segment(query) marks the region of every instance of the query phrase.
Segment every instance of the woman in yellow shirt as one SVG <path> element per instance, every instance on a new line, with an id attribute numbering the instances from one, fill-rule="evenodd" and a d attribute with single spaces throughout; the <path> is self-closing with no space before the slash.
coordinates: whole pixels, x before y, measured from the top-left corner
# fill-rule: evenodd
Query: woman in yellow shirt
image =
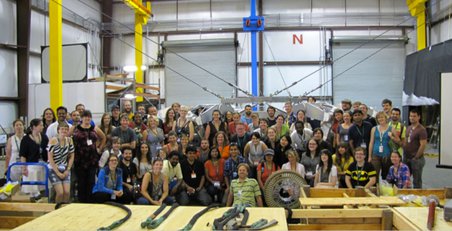
<path id="1" fill-rule="evenodd" d="M 350 164 L 354 162 L 354 158 L 353 157 L 350 153 L 350 151 L 349 147 L 347 143 L 341 143 L 337 148 L 337 149 L 336 153 L 332 155 L 333 164 L 336 166 L 338 175 L 339 183 L 339 188 L 347 188 L 345 181 L 345 173 L 348 168 Z"/>

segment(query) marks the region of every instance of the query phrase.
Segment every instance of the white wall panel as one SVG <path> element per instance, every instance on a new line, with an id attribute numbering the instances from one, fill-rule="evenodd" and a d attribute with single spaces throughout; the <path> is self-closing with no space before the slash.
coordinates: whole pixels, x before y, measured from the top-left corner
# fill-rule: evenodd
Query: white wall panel
<path id="1" fill-rule="evenodd" d="M 0 96 L 7 97 L 18 97 L 17 64 L 17 56 L 15 51 L 0 49 L 0 74 L 1 78 L 0 91 Z"/>
<path id="2" fill-rule="evenodd" d="M 18 108 L 16 103 L 12 102 L 0 102 L 0 123 L 5 129 L 6 130 L 10 132 L 13 132 L 12 126 L 12 122 L 18 117 Z"/>
<path id="3" fill-rule="evenodd" d="M 176 5 L 175 1 L 171 2 L 152 2 L 152 10 L 154 14 L 154 20 L 159 21 L 175 20 L 176 18 Z"/>
<path id="4" fill-rule="evenodd" d="M 322 41 L 323 33 L 319 31 L 293 31 L 289 32 L 264 32 L 264 61 L 312 61 L 319 60 L 324 53 L 324 45 Z M 328 36 L 325 41 L 329 41 L 330 37 L 328 32 Z M 302 44 L 300 44 L 298 40 L 296 40 L 302 38 Z"/>
<path id="5" fill-rule="evenodd" d="M 448 19 L 450 20 L 445 20 L 445 21 L 439 24 L 432 28 L 431 32 L 430 30 L 431 40 L 431 44 L 435 44 L 446 41 L 450 39 L 452 39 L 452 19 Z"/>
<path id="6" fill-rule="evenodd" d="M 379 0 L 380 4 L 380 11 L 383 13 L 406 13 L 408 12 L 408 8 L 405 0 Z"/>
<path id="7" fill-rule="evenodd" d="M 119 3 L 117 4 L 113 4 L 113 15 L 109 15 L 113 17 L 112 23 L 115 25 L 120 25 L 115 21 L 118 21 L 126 24 L 130 24 L 134 23 L 134 15 L 133 10 L 123 3 Z M 157 4 L 151 3 L 153 8 L 152 10 L 155 12 L 154 6 Z"/>
<path id="8" fill-rule="evenodd" d="M 0 27 L 2 31 L 0 34 L 0 43 L 13 44 L 17 44 L 16 39 L 16 4 L 10 1 L 6 0 L 0 0 Z"/>
<path id="9" fill-rule="evenodd" d="M 46 32 L 47 34 L 49 29 L 48 24 L 48 17 L 43 14 L 39 13 L 35 11 L 31 11 L 31 18 L 30 39 L 30 50 L 36 52 L 41 52 L 41 46 L 44 46 L 49 44 L 48 36 L 45 35 Z M 46 39 L 46 41 L 43 40 Z"/>
<path id="10" fill-rule="evenodd" d="M 277 1 L 271 0 L 263 0 L 263 13 L 264 15 L 269 14 L 293 14 L 310 13 L 311 11 L 311 0 L 281 0 Z"/>
<path id="11" fill-rule="evenodd" d="M 112 38 L 112 43 L 111 48 L 112 46 L 111 55 L 111 65 L 116 66 L 134 65 L 135 61 L 134 54 L 134 37 L 132 36 L 123 36 L 118 39 L 114 38 L 113 40 Z"/>
<path id="12" fill-rule="evenodd" d="M 37 83 L 41 83 L 41 59 L 40 57 L 30 56 L 29 61 L 29 79 L 28 83 L 30 84 Z"/>
<path id="13" fill-rule="evenodd" d="M 90 0 L 64 0 L 62 3 L 63 7 L 63 11 L 67 11 L 67 9 L 68 9 L 76 13 L 80 16 L 88 20 L 93 20 L 99 22 L 101 21 L 101 9 L 100 4 L 98 1 Z"/>
<path id="14" fill-rule="evenodd" d="M 320 1 L 312 1 L 313 5 L 312 8 L 313 13 L 344 13 L 345 11 L 345 0 L 324 0 Z"/>
<path id="15" fill-rule="evenodd" d="M 331 77 L 331 70 L 329 66 L 321 67 L 323 66 L 267 66 L 264 70 L 264 95 L 268 96 L 276 91 L 281 89 L 303 78 L 308 77 L 296 85 L 288 89 L 292 96 L 297 96 L 302 95 L 313 90 L 330 79 Z M 320 95 L 331 96 L 331 81 L 330 83 L 325 84 L 323 88 L 316 90 L 308 95 Z M 279 96 L 289 96 L 288 92 L 284 91 L 279 94 Z M 282 81 L 283 77 L 286 84 Z M 282 78 L 280 73 L 282 73 Z"/>
<path id="16" fill-rule="evenodd" d="M 212 18 L 217 19 L 224 18 L 228 18 L 245 17 L 250 15 L 250 1 L 248 0 L 231 0 L 225 1 L 216 0 L 212 1 Z"/>

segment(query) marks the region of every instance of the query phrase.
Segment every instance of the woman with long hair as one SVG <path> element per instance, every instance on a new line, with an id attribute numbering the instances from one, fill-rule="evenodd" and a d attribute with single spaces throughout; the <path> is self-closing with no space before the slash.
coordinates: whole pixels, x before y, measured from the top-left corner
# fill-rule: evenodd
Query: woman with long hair
<path id="1" fill-rule="evenodd" d="M 207 182 L 208 183 L 206 189 L 210 196 L 214 198 L 214 202 L 218 202 L 225 205 L 227 197 L 224 195 L 227 195 L 227 192 L 225 192 L 226 187 L 224 173 L 224 165 L 225 161 L 220 155 L 218 148 L 214 147 L 210 151 L 208 160 L 204 164 L 205 170 L 205 174 Z"/>
<path id="2" fill-rule="evenodd" d="M 345 174 L 348 169 L 350 165 L 350 164 L 354 162 L 354 158 L 351 154 L 349 147 L 347 143 L 342 143 L 338 145 L 338 146 L 335 154 L 333 154 L 332 159 L 333 163 L 336 167 L 337 168 L 339 184 L 339 188 L 345 188 L 347 187 L 345 181 Z"/>
<path id="3" fill-rule="evenodd" d="M 344 112 L 343 117 L 343 123 L 339 125 L 338 124 L 338 129 L 336 133 L 336 144 L 339 144 L 344 142 L 348 143 L 350 139 L 349 138 L 348 132 L 352 124 L 351 120 L 352 116 L 350 112 Z"/>
<path id="4" fill-rule="evenodd" d="M 210 147 L 214 145 L 214 139 L 217 132 L 222 131 L 228 134 L 228 127 L 226 123 L 221 120 L 221 112 L 218 110 L 214 110 L 212 113 L 212 119 L 207 125 L 205 131 L 205 136 L 204 138 L 209 140 Z"/>
<path id="5" fill-rule="evenodd" d="M 313 187 L 314 185 L 314 175 L 316 170 L 316 166 L 319 164 L 320 160 L 320 152 L 319 143 L 313 138 L 312 138 L 308 141 L 307 145 L 306 152 L 302 154 L 301 162 L 304 166 L 306 171 L 306 177 L 305 177 L 308 183 Z"/>
<path id="6" fill-rule="evenodd" d="M 267 139 L 265 140 L 265 144 L 266 144 L 268 148 L 275 150 L 279 142 L 279 140 L 276 134 L 276 130 L 274 128 L 270 127 L 267 130 Z"/>
<path id="7" fill-rule="evenodd" d="M 290 132 L 289 125 L 288 127 L 287 123 L 284 123 L 285 119 L 283 115 L 279 114 L 276 118 L 276 124 L 272 126 L 275 129 L 277 138 L 279 139 Z"/>
<path id="8" fill-rule="evenodd" d="M 213 145 L 219 150 L 220 158 L 227 160 L 229 157 L 229 140 L 225 132 L 221 131 L 219 131 L 215 136 Z"/>
<path id="9" fill-rule="evenodd" d="M 115 155 L 110 155 L 108 165 L 103 168 L 99 171 L 97 183 L 93 186 L 92 192 L 94 196 L 94 201 L 97 203 L 103 203 L 107 201 L 113 201 L 124 204 L 129 204 L 131 201 L 131 195 L 124 193 L 123 188 L 122 169 L 118 167 L 119 161 L 118 157 Z"/>
<path id="10" fill-rule="evenodd" d="M 150 149 L 150 153 L 152 158 L 159 156 L 160 152 L 164 143 L 165 136 L 164 135 L 164 131 L 158 127 L 158 120 L 156 116 L 150 116 L 148 120 L 148 125 L 147 129 L 143 132 L 142 142 L 147 144 Z M 148 160 L 151 161 L 151 159 Z"/>
<path id="11" fill-rule="evenodd" d="M 74 146 L 72 138 L 68 137 L 69 128 L 68 124 L 64 122 L 60 122 L 57 127 L 58 135 L 57 137 L 53 137 L 49 142 L 49 147 L 48 158 L 49 162 L 48 166 L 50 171 L 49 179 L 56 193 L 55 198 L 55 203 L 59 203 L 63 202 L 68 203 L 70 202 L 70 186 L 71 170 L 74 160 Z"/>
<path id="12" fill-rule="evenodd" d="M 331 188 L 336 187 L 337 179 L 337 170 L 336 166 L 333 165 L 333 162 L 331 157 L 331 153 L 326 149 L 324 149 L 320 151 L 320 157 L 321 161 L 319 163 L 316 167 L 316 171 L 315 175 L 314 186 L 317 188 Z"/>
<path id="13" fill-rule="evenodd" d="M 152 165 L 152 170 L 145 173 L 142 181 L 141 192 L 142 197 L 137 200 L 137 204 L 144 205 L 162 205 L 163 203 L 168 204 L 173 204 L 174 200 L 170 197 L 168 197 L 169 193 L 169 186 L 168 179 L 162 172 L 163 164 L 163 160 L 160 158 L 154 158 Z"/>
<path id="14" fill-rule="evenodd" d="M 285 170 L 289 170 L 293 171 L 297 173 L 304 178 L 305 176 L 305 171 L 304 166 L 300 163 L 299 162 L 299 158 L 298 154 L 295 150 L 291 149 L 286 152 L 287 154 L 288 162 L 282 165 L 281 169 Z"/>
<path id="15" fill-rule="evenodd" d="M 112 124 L 111 115 L 108 113 L 104 113 L 101 118 L 101 123 L 99 127 L 106 137 L 106 148 L 109 149 L 110 149 L 112 144 L 111 139 L 111 132 L 113 131 L 114 127 Z"/>
<path id="16" fill-rule="evenodd" d="M 19 154 L 20 146 L 22 139 L 24 136 L 24 125 L 25 125 L 23 121 L 19 119 L 16 119 L 13 123 L 14 134 L 8 139 L 6 146 L 6 152 L 5 169 L 8 170 L 8 167 L 13 164 L 17 162 L 20 162 L 20 158 Z M 16 167 L 12 167 L 11 169 L 10 176 L 12 181 L 18 181 L 20 180 L 21 172 L 20 168 L 18 166 Z"/>
<path id="17" fill-rule="evenodd" d="M 258 165 L 256 170 L 257 172 L 257 178 L 261 191 L 265 190 L 264 189 L 265 183 L 272 173 L 277 171 L 281 168 L 275 164 L 273 160 L 274 154 L 275 156 L 274 150 L 273 150 L 269 148 L 264 153 L 264 161 L 263 161 Z"/>
<path id="18" fill-rule="evenodd" d="M 320 150 L 327 149 L 331 152 L 333 151 L 332 149 L 332 145 L 327 141 L 324 140 L 324 133 L 322 129 L 320 128 L 316 128 L 313 130 L 313 134 L 312 138 L 313 138 L 318 142 Z"/>
<path id="19" fill-rule="evenodd" d="M 286 152 L 292 148 L 291 146 L 292 140 L 291 142 L 291 137 L 287 134 L 283 136 L 282 136 L 277 145 L 275 151 L 274 149 L 275 153 L 274 161 L 280 168 L 284 163 L 288 162 L 288 158 L 287 157 Z"/>
<path id="20" fill-rule="evenodd" d="M 27 131 L 27 135 L 23 137 L 20 144 L 19 153 L 20 158 L 21 162 L 29 162 L 34 163 L 43 162 L 47 162 L 48 158 L 47 150 L 47 146 L 49 141 L 47 136 L 43 132 L 43 123 L 41 119 L 35 118 L 30 121 L 30 125 Z M 24 176 L 24 181 L 30 181 L 43 180 L 45 177 L 41 166 L 22 166 L 22 173 Z M 39 197 L 39 192 L 41 187 L 36 186 L 38 185 L 26 185 L 22 187 L 22 192 L 30 194 L 33 197 Z"/>
<path id="21" fill-rule="evenodd" d="M 168 143 L 164 145 L 162 149 L 165 153 L 166 156 L 168 156 L 171 151 L 178 151 L 179 149 L 179 145 L 177 141 L 177 136 L 176 132 L 172 131 L 168 133 L 167 140 L 168 138 Z"/>
<path id="22" fill-rule="evenodd" d="M 47 130 L 48 126 L 49 126 L 56 121 L 56 118 L 54 110 L 51 108 L 45 108 L 41 117 L 43 122 L 44 129 L 43 127 L 43 133 L 45 134 Z"/>
<path id="23" fill-rule="evenodd" d="M 142 178 L 143 178 L 144 174 L 152 169 L 152 162 L 153 158 L 152 158 L 149 145 L 147 143 L 143 143 L 140 145 L 140 149 L 137 153 L 137 156 L 134 158 L 132 162 L 137 166 L 137 177 L 139 182 L 141 182 Z"/>
<path id="24" fill-rule="evenodd" d="M 176 121 L 176 115 L 175 111 L 171 108 L 167 110 L 165 114 L 165 120 L 163 124 L 163 129 L 162 129 L 165 136 L 166 137 L 169 132 L 172 131 Z"/>
<path id="25" fill-rule="evenodd" d="M 189 142 L 193 142 L 195 135 L 195 131 L 194 127 L 193 122 L 187 119 L 188 107 L 184 106 L 182 106 L 179 111 L 179 117 L 174 124 L 174 130 L 180 138 L 182 134 L 186 134 L 189 138 Z"/>

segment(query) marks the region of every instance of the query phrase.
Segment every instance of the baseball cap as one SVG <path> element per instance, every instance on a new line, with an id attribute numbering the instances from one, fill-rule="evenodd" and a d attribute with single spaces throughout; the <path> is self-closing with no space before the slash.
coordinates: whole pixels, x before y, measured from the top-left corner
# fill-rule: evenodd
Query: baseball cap
<path id="1" fill-rule="evenodd" d="M 267 149 L 264 153 L 264 155 L 270 155 L 274 156 L 274 150 L 270 149 Z"/>

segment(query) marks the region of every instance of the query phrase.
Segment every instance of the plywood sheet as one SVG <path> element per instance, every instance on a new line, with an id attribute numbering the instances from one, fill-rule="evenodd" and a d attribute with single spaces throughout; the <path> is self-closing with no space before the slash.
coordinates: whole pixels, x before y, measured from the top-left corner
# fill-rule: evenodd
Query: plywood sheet
<path id="1" fill-rule="evenodd" d="M 408 220 L 418 228 L 418 229 L 423 230 L 427 230 L 428 207 L 396 207 L 398 208 L 393 208 L 393 210 L 397 211 L 399 215 Z M 432 230 L 452 230 L 452 222 L 445 222 L 444 217 L 443 210 L 438 208 L 436 210 L 436 214 L 435 225 Z"/>
<path id="2" fill-rule="evenodd" d="M 97 230 L 97 228 L 110 225 L 114 221 L 124 217 L 125 213 L 121 209 L 105 205 L 97 204 L 71 204 L 54 211 L 14 229 L 15 230 Z M 178 230 L 184 227 L 195 214 L 205 207 L 194 207 L 182 206 L 175 209 L 167 220 L 162 223 L 156 230 Z M 248 222 L 250 224 L 262 218 L 278 220 L 278 225 L 271 228 L 273 230 L 287 230 L 287 225 L 283 208 L 248 208 L 250 215 Z M 140 223 L 146 219 L 153 211 L 157 210 L 158 206 L 150 206 L 130 205 L 129 207 L 132 211 L 132 217 L 125 223 L 116 230 L 141 230 Z M 221 216 L 228 208 L 219 208 L 210 211 L 199 218 L 192 230 L 212 230 L 213 220 Z M 168 206 L 160 215 L 164 214 L 170 207 Z"/>

